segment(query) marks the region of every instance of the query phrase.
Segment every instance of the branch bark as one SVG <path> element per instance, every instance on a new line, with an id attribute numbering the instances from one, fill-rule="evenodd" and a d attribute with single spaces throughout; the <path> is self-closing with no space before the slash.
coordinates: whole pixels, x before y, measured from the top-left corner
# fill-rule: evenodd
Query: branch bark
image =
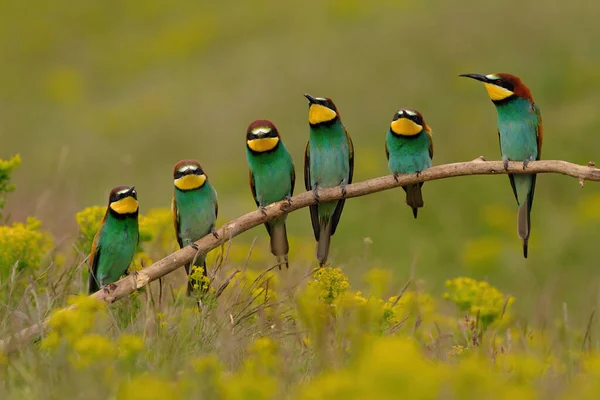
<path id="1" fill-rule="evenodd" d="M 583 180 L 600 181 L 600 169 L 595 168 L 594 163 L 590 162 L 586 167 L 560 160 L 531 161 L 524 170 L 522 162 L 510 162 L 507 170 L 504 169 L 502 161 L 485 161 L 482 156 L 472 161 L 448 164 L 431 167 L 420 174 L 400 175 L 396 181 L 392 175 L 372 179 L 348 185 L 346 189 L 346 198 L 356 197 L 378 192 L 414 183 L 468 175 L 485 175 L 541 173 L 557 173 L 577 178 L 583 187 Z M 283 201 L 269 205 L 264 209 L 265 214 L 258 210 L 246 214 L 225 224 L 217 230 L 219 239 L 210 234 L 196 242 L 200 254 L 206 253 L 244 232 L 279 216 L 312 205 L 316 203 L 312 192 L 305 192 L 293 197 L 291 203 Z M 110 290 L 102 290 L 90 295 L 109 304 L 123 298 L 153 281 L 174 271 L 192 260 L 197 251 L 188 246 L 169 255 L 133 275 L 121 279 L 111 286 Z M 0 351 L 6 353 L 18 349 L 20 345 L 38 338 L 48 326 L 49 317 L 39 323 L 24 329 L 12 336 L 0 341 Z M 341 187 L 319 189 L 319 200 L 323 202 L 342 199 Z"/>

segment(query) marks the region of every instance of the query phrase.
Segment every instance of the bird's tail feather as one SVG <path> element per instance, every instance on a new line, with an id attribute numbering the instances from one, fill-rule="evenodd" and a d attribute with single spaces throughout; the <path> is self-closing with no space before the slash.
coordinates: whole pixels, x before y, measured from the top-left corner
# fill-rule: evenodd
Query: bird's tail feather
<path id="1" fill-rule="evenodd" d="M 318 243 L 317 242 L 316 257 L 319 261 L 319 265 L 322 266 L 326 263 L 328 256 L 330 244 L 331 232 L 331 220 L 329 219 L 326 221 L 320 221 L 320 231 Z"/>
<path id="2" fill-rule="evenodd" d="M 423 207 L 424 203 L 423 201 L 421 188 L 422 184 L 417 183 L 417 184 L 408 185 L 405 187 L 406 195 L 406 204 L 412 208 L 413 212 L 414 218 L 417 218 L 418 208 Z"/>
<path id="3" fill-rule="evenodd" d="M 533 192 L 535 185 L 535 176 L 529 175 L 513 175 L 511 182 L 512 183 L 515 196 L 519 205 L 517 218 L 518 236 L 522 239 L 523 247 L 523 255 L 526 259 L 528 255 L 528 242 L 530 235 L 530 216 L 533 197 Z"/>
<path id="4" fill-rule="evenodd" d="M 88 281 L 88 294 L 92 294 L 98 291 L 100 288 L 98 284 L 97 280 L 93 273 L 90 272 L 89 278 Z"/>
<path id="5" fill-rule="evenodd" d="M 280 270 L 282 264 L 289 268 L 288 261 L 289 244 L 287 237 L 286 227 L 285 223 L 279 223 L 271 226 L 270 239 L 270 245 L 272 254 L 276 256 Z"/>
<path id="6" fill-rule="evenodd" d="M 530 212 L 528 202 L 525 203 L 519 206 L 518 213 L 518 234 L 520 239 L 521 237 L 523 244 L 523 254 L 524 258 L 527 258 L 528 252 L 528 241 L 530 234 Z"/>

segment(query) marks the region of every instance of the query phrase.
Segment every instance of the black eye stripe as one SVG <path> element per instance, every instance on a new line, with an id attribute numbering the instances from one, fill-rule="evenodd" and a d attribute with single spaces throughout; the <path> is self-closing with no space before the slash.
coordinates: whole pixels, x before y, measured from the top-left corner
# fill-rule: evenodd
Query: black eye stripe
<path id="1" fill-rule="evenodd" d="M 196 169 L 189 169 L 184 172 L 180 171 L 179 170 L 174 173 L 174 179 L 178 179 L 186 175 L 194 174 L 197 175 L 203 175 L 204 173 L 202 169 L 200 168 Z"/>
<path id="2" fill-rule="evenodd" d="M 417 124 L 422 125 L 422 119 L 418 114 L 416 115 L 405 114 L 408 115 L 408 119 L 412 121 Z"/>
<path id="3" fill-rule="evenodd" d="M 514 85 L 510 82 L 502 79 L 498 79 L 493 81 L 493 84 L 504 88 L 511 91 L 514 91 Z"/>
<path id="4" fill-rule="evenodd" d="M 248 136 L 249 136 L 248 139 L 251 140 L 266 138 L 275 138 L 279 135 L 277 135 L 277 131 L 272 129 L 268 133 L 261 135 L 255 134 L 250 132 Z"/>

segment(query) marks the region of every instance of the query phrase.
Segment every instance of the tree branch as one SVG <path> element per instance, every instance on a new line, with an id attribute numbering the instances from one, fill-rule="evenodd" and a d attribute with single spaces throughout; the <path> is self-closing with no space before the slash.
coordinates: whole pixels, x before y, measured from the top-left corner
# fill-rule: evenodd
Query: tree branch
<path id="1" fill-rule="evenodd" d="M 595 169 L 593 161 L 583 166 L 559 160 L 551 160 L 531 161 L 524 170 L 522 162 L 509 162 L 508 171 L 504 169 L 502 161 L 485 161 L 482 156 L 472 161 L 434 166 L 419 174 L 399 175 L 397 182 L 392 175 L 372 179 L 348 185 L 346 189 L 346 198 L 356 197 L 382 191 L 409 184 L 467 175 L 484 175 L 542 173 L 557 173 L 577 178 L 583 187 L 583 180 L 600 181 L 600 169 Z M 246 214 L 225 224 L 217 230 L 219 238 L 209 234 L 196 242 L 199 254 L 204 254 L 226 242 L 232 238 L 250 229 L 282 215 L 315 204 L 312 190 L 311 191 L 294 196 L 290 205 L 286 200 L 269 205 L 264 209 L 264 213 L 258 210 Z M 108 291 L 102 289 L 91 296 L 110 304 L 123 298 L 153 281 L 174 271 L 192 260 L 197 251 L 188 246 L 165 257 L 135 274 L 125 277 L 114 283 Z M 13 336 L 0 341 L 0 351 L 6 353 L 17 349 L 19 345 L 39 337 L 48 324 L 49 317 L 39 323 L 22 330 Z M 319 189 L 319 201 L 323 202 L 342 199 L 341 187 Z"/>

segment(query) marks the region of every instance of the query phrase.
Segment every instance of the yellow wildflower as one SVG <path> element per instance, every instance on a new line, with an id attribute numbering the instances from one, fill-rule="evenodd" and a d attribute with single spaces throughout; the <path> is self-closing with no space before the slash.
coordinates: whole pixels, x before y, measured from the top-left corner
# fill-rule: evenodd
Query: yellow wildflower
<path id="1" fill-rule="evenodd" d="M 81 211 L 76 213 L 75 217 L 79 230 L 79 235 L 78 246 L 80 251 L 87 256 L 91 251 L 92 243 L 97 232 L 101 225 L 102 220 L 106 211 L 106 207 L 98 206 L 91 206 L 93 207 L 88 207 Z"/>
<path id="2" fill-rule="evenodd" d="M 76 296 L 69 296 L 67 303 L 78 307 L 74 308 L 61 309 L 53 311 L 50 317 L 49 326 L 51 329 L 50 333 L 42 340 L 41 347 L 50 350 L 54 349 L 64 340 L 73 344 L 81 337 L 92 329 L 98 316 L 106 316 L 102 311 L 107 307 L 105 303 L 92 297 L 81 295 Z"/>
<path id="3" fill-rule="evenodd" d="M 0 159 L 0 211 L 4 208 L 5 203 L 6 199 L 6 195 L 10 192 L 14 191 L 15 185 L 10 183 L 10 178 L 13 171 L 16 168 L 21 165 L 21 160 L 20 155 L 17 154 L 8 160 L 4 160 Z M 0 212 L 0 219 L 2 219 L 2 213 Z"/>
<path id="4" fill-rule="evenodd" d="M 408 317 L 415 316 L 425 316 L 429 317 L 434 313 L 435 307 L 435 303 L 432 297 L 426 293 L 419 293 L 412 291 L 407 291 L 402 294 L 399 300 L 397 296 L 391 296 L 383 306 L 384 310 L 383 316 L 384 320 L 384 325 L 388 328 L 395 326 L 400 323 Z"/>
<path id="5" fill-rule="evenodd" d="M 193 284 L 194 289 L 204 291 L 208 290 L 210 287 L 210 278 L 204 275 L 204 266 L 192 266 L 192 270 L 188 278 Z"/>
<path id="6" fill-rule="evenodd" d="M 167 379 L 162 378 L 158 376 L 148 374 L 137 377 L 130 381 L 122 381 L 124 382 L 119 388 L 117 395 L 117 400 L 153 400 L 176 399 L 181 398 L 181 393 L 177 384 Z"/>
<path id="7" fill-rule="evenodd" d="M 461 358 L 467 349 L 467 348 L 461 345 L 453 345 L 451 349 L 448 352 L 448 356 L 450 360 L 456 360 Z"/>
<path id="8" fill-rule="evenodd" d="M 484 329 L 490 324 L 497 320 L 510 306 L 516 300 L 511 296 L 506 296 L 497 289 L 486 282 L 480 281 L 465 277 L 460 277 L 452 280 L 448 280 L 445 284 L 449 291 L 442 296 L 446 299 L 455 303 L 460 310 L 467 313 L 472 316 L 479 315 L 479 319 Z"/>
<path id="9" fill-rule="evenodd" d="M 174 232 L 172 211 L 168 208 L 156 208 L 154 209 L 150 209 L 146 215 L 142 215 L 139 219 L 140 233 L 140 241 L 152 241 L 162 252 L 169 253 L 179 249 Z"/>
<path id="10" fill-rule="evenodd" d="M 122 334 L 118 339 L 117 346 L 118 344 L 118 357 L 121 359 L 129 359 L 134 357 L 141 352 L 144 348 L 144 340 L 140 337 L 136 335 L 130 334 Z"/>
<path id="11" fill-rule="evenodd" d="M 85 312 L 96 313 L 105 309 L 106 309 L 106 303 L 100 300 L 90 296 L 84 295 L 73 295 L 68 297 L 67 302 L 69 305 L 73 305 L 77 306 L 80 310 Z"/>
<path id="12" fill-rule="evenodd" d="M 138 252 L 140 253 L 136 253 L 132 262 L 128 269 L 129 272 L 137 272 L 150 265 L 153 264 L 154 261 L 150 258 L 148 254 L 144 252 Z"/>
<path id="13" fill-rule="evenodd" d="M 194 371 L 200 374 L 204 375 L 208 373 L 218 373 L 222 370 L 222 366 L 217 356 L 213 355 L 209 355 L 204 357 L 194 359 L 191 361 L 191 365 Z"/>
<path id="14" fill-rule="evenodd" d="M 248 346 L 248 355 L 245 360 L 242 370 L 237 373 L 224 377 L 221 386 L 225 394 L 225 398 L 238 399 L 246 398 L 259 399 L 272 399 L 277 390 L 277 381 L 274 376 L 278 365 L 278 361 L 277 352 L 278 348 L 277 344 L 267 337 L 261 337 Z"/>
<path id="15" fill-rule="evenodd" d="M 313 274 L 312 278 L 308 283 L 308 285 L 317 289 L 318 291 L 319 298 L 327 304 L 332 304 L 350 287 L 347 276 L 345 276 L 340 268 L 321 267 L 317 269 Z"/>
<path id="16" fill-rule="evenodd" d="M 104 336 L 96 334 L 86 334 L 77 339 L 74 343 L 73 348 L 74 352 L 71 356 L 71 361 L 75 367 L 83 368 L 97 363 L 101 361 L 109 361 L 113 359 L 115 355 L 115 346 L 113 342 Z"/>
<path id="17" fill-rule="evenodd" d="M 42 257 L 50 250 L 53 245 L 51 237 L 46 233 L 40 230 L 41 222 L 35 218 L 29 216 L 25 224 L 16 222 L 11 226 L 0 226 L 0 277 L 7 277 L 15 266 L 20 270 L 28 268 L 30 269 L 39 267 Z"/>

